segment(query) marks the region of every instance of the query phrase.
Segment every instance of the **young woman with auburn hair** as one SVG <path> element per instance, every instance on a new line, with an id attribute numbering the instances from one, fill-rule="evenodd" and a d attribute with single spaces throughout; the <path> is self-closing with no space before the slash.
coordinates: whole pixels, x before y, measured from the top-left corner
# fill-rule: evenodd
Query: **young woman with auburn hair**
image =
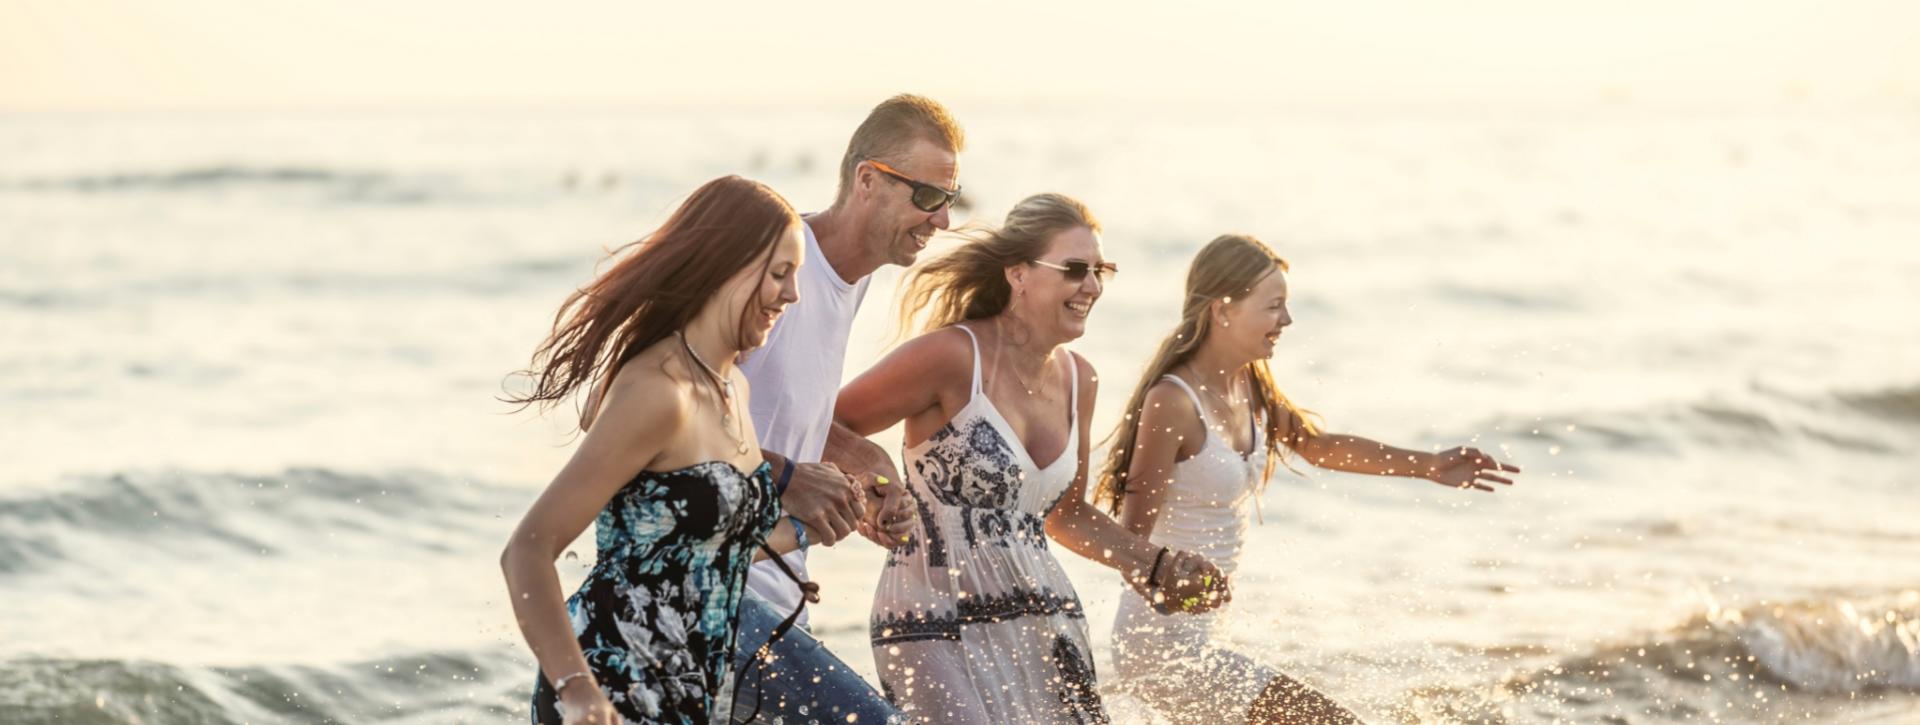
<path id="1" fill-rule="evenodd" d="M 501 555 L 514 613 L 540 667 L 532 704 L 537 723 L 659 722 L 705 724 L 732 699 L 720 690 L 735 639 L 736 613 L 748 567 L 759 548 L 794 549 L 797 533 L 781 514 L 748 414 L 746 382 L 734 365 L 741 352 L 760 345 L 786 305 L 798 299 L 794 275 L 802 260 L 799 219 L 784 199 L 762 184 L 730 175 L 700 186 L 657 232 L 619 252 L 611 267 L 565 301 L 529 372 L 532 390 L 509 400 L 546 407 L 585 393 L 579 424 L 585 434 L 573 456 L 527 512 Z M 564 601 L 553 563 L 590 522 L 596 523 L 596 563 L 579 590 Z"/>

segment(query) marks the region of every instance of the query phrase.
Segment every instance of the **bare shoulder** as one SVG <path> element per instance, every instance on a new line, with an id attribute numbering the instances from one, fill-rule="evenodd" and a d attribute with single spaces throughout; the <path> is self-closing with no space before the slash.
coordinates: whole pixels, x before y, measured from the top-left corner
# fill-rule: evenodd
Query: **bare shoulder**
<path id="1" fill-rule="evenodd" d="M 1157 380 L 1149 387 L 1143 400 L 1143 410 L 1137 412 L 1144 418 L 1156 420 L 1163 426 L 1186 421 L 1199 422 L 1197 410 L 1192 399 L 1178 383 L 1163 377 Z"/>
<path id="2" fill-rule="evenodd" d="M 1073 362 L 1079 384 L 1084 388 L 1098 384 L 1099 378 L 1097 371 L 1094 367 L 1085 357 L 1074 351 L 1066 350 Z"/>
<path id="3" fill-rule="evenodd" d="M 1079 398 L 1081 407 L 1090 408 L 1098 392 L 1099 375 L 1093 365 L 1083 356 L 1071 350 L 1066 350 L 1072 361 L 1077 385 L 1080 392 Z"/>
<path id="4" fill-rule="evenodd" d="M 906 346 L 920 345 L 928 352 L 949 358 L 964 357 L 970 360 L 975 346 L 975 341 L 982 333 L 974 331 L 961 325 L 953 325 L 927 332 L 908 342 Z"/>
<path id="5" fill-rule="evenodd" d="M 621 367 L 607 387 L 607 391 L 594 427 L 662 437 L 675 432 L 686 422 L 697 405 L 687 369 L 675 357 L 661 354 L 657 346 L 637 356 Z"/>
<path id="6" fill-rule="evenodd" d="M 904 343 L 890 355 L 919 375 L 943 378 L 970 374 L 973 361 L 973 343 L 966 331 L 952 326 L 927 332 Z"/>

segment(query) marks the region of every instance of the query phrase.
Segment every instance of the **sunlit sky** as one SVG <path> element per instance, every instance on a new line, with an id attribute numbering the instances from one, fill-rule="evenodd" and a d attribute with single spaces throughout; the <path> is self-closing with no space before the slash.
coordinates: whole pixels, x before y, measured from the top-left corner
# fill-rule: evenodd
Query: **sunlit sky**
<path id="1" fill-rule="evenodd" d="M 0 110 L 280 109 L 696 105 L 866 102 L 905 89 L 971 102 L 1227 99 L 1309 107 L 1449 106 L 1476 107 L 1575 106 L 1600 102 L 1702 108 L 1841 105 L 1920 106 L 1920 2 L 1770 0 L 1373 2 L 1249 3 L 983 2 L 484 2 L 476 0 L 293 2 L 286 0 L 0 0 Z"/>

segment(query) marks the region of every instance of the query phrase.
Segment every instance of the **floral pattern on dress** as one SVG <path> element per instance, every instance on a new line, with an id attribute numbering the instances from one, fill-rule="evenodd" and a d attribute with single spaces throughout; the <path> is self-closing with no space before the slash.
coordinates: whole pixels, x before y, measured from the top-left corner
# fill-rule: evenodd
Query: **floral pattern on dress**
<path id="1" fill-rule="evenodd" d="M 643 471 L 613 496 L 596 520 L 596 563 L 579 589 L 566 603 L 572 628 L 596 680 L 624 720 L 651 723 L 708 723 L 732 657 L 738 608 L 752 554 L 781 516 L 766 463 L 747 475 L 725 461 L 711 461 L 668 472 Z M 557 695 L 542 675 L 532 697 L 534 722 L 558 722 Z"/>

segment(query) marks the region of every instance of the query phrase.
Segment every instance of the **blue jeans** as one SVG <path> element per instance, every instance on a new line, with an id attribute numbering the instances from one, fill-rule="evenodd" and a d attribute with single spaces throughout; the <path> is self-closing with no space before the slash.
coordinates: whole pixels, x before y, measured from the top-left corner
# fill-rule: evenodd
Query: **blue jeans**
<path id="1" fill-rule="evenodd" d="M 851 714 L 859 724 L 888 725 L 910 721 L 853 670 L 804 629 L 794 626 L 772 645 L 772 662 L 750 661 L 776 626 L 792 612 L 778 611 L 765 600 L 749 591 L 743 594 L 740 606 L 733 665 L 736 674 L 745 666 L 732 710 L 733 723 L 743 723 L 759 704 L 758 723 L 847 723 Z"/>

